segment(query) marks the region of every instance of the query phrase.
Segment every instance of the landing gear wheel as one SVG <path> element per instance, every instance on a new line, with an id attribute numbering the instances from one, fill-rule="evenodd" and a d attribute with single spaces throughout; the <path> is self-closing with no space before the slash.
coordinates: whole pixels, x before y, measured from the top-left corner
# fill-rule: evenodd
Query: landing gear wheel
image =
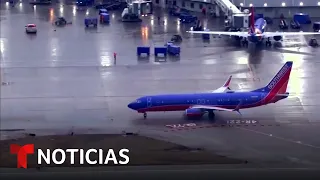
<path id="1" fill-rule="evenodd" d="M 147 113 L 144 113 L 144 119 L 148 118 L 147 117 Z"/>
<path id="2" fill-rule="evenodd" d="M 211 112 L 208 112 L 208 117 L 210 120 L 214 120 L 215 116 L 214 112 L 213 111 L 209 111 Z"/>

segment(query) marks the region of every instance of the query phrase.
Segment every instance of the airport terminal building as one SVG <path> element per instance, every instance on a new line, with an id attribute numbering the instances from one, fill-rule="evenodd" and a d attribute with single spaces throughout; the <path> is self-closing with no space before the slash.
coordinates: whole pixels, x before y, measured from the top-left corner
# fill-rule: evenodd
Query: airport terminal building
<path id="1" fill-rule="evenodd" d="M 292 16 L 296 13 L 304 13 L 309 14 L 310 17 L 320 17 L 320 0 L 282 0 L 278 1 L 272 0 L 232 0 L 233 3 L 238 7 L 251 7 L 251 6 L 255 7 L 256 11 L 265 15 L 266 16 L 274 18 L 279 18 L 281 14 L 288 18 L 292 18 Z"/>
<path id="2" fill-rule="evenodd" d="M 248 8 L 252 6 L 255 7 L 257 13 L 261 13 L 268 17 L 275 18 L 279 18 L 282 13 L 286 17 L 290 18 L 296 13 L 307 13 L 311 17 L 320 17 L 320 0 L 283 0 L 279 1 L 273 0 L 217 0 L 153 0 L 153 4 L 164 8 L 168 8 L 173 6 L 177 6 L 185 9 L 197 12 L 201 12 L 203 8 L 206 8 L 208 12 L 212 11 L 216 12 L 218 16 L 223 15 L 225 9 L 221 7 L 231 2 L 232 3 L 241 10 L 244 8 Z"/>
<path id="3" fill-rule="evenodd" d="M 320 1 L 318 0 L 282 0 L 278 1 L 272 0 L 230 0 L 237 6 L 242 6 L 247 7 L 251 6 L 258 7 L 303 7 L 314 6 L 318 6 L 320 5 Z"/>
<path id="4" fill-rule="evenodd" d="M 163 8 L 168 8 L 173 6 L 177 6 L 191 11 L 200 12 L 202 11 L 202 8 L 212 9 L 215 8 L 216 5 L 215 0 L 153 0 L 153 4 L 156 6 L 159 6 Z"/>

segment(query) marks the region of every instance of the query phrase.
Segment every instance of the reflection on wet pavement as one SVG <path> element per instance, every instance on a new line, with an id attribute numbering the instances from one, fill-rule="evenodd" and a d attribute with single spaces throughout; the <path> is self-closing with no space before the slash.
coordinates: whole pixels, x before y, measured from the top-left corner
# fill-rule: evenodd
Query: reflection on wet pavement
<path id="1" fill-rule="evenodd" d="M 107 25 L 100 25 L 96 28 L 84 28 L 84 17 L 97 17 L 98 11 L 92 8 L 78 8 L 72 5 L 34 6 L 24 2 L 13 7 L 3 4 L 1 8 L 1 35 L 0 39 L 1 63 L 1 76 L 2 82 L 9 85 L 3 86 L 1 94 L 2 101 L 7 100 L 7 105 L 1 107 L 6 109 L 27 98 L 68 98 L 109 97 L 107 101 L 118 102 L 114 98 L 118 97 L 124 98 L 123 105 L 137 96 L 156 93 L 164 93 L 163 87 L 166 87 L 166 92 L 198 92 L 210 90 L 222 84 L 228 75 L 233 74 L 233 89 L 243 91 L 264 85 L 278 70 L 284 62 L 289 60 L 294 62 L 294 67 L 289 84 L 289 90 L 293 98 L 298 98 L 301 105 L 314 104 L 313 100 L 319 83 L 313 77 L 320 75 L 317 70 L 319 50 L 306 46 L 308 37 L 291 37 L 275 44 L 276 47 L 267 48 L 263 45 L 259 46 L 251 45 L 247 48 L 240 47 L 228 37 L 212 37 L 209 42 L 204 42 L 199 35 L 185 33 L 192 25 L 180 24 L 177 18 L 171 17 L 156 9 L 154 15 L 143 17 L 143 23 L 121 23 L 120 18 L 121 12 L 111 12 L 111 23 Z M 157 46 L 163 46 L 175 34 L 180 34 L 183 38 L 181 45 L 181 55 L 176 57 L 155 58 L 152 49 Z M 212 30 L 222 30 L 223 19 L 208 19 L 199 15 L 204 22 L 205 27 Z M 136 46 L 151 46 L 151 57 L 136 57 Z M 39 32 L 35 35 L 28 35 L 24 33 L 24 26 L 29 23 L 36 23 Z M 53 25 L 56 18 L 61 16 L 72 22 L 64 27 L 57 27 Z M 53 104 L 49 100 L 44 102 L 38 101 L 36 106 L 45 107 L 45 103 Z M 115 115 L 115 109 L 111 112 L 108 108 L 108 117 Z M 114 65 L 113 53 L 117 53 L 117 61 Z M 159 22 L 154 17 L 160 16 L 163 21 Z M 71 107 L 75 101 L 71 98 L 69 102 Z M 313 109 L 308 106 L 303 110 L 308 111 Z M 310 119 L 314 120 L 316 116 L 310 115 Z M 94 105 L 96 100 L 90 100 Z M 50 115 L 44 115 L 51 120 Z M 105 109 L 101 103 L 100 108 Z M 102 114 L 97 119 L 103 118 Z M 119 105 L 120 110 L 124 107 Z"/>

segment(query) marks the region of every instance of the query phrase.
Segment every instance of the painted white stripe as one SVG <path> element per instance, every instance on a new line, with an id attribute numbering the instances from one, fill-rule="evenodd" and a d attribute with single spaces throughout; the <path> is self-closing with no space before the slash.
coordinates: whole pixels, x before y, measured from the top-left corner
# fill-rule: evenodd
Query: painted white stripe
<path id="1" fill-rule="evenodd" d="M 305 143 L 299 142 L 301 141 L 296 141 L 289 139 L 288 139 L 281 137 L 272 135 L 270 136 L 270 134 L 259 131 L 254 130 L 246 128 L 238 127 L 234 127 L 242 130 L 243 130 L 252 132 L 258 134 L 270 137 L 271 138 L 273 138 L 284 141 L 292 143 L 299 145 L 306 146 L 311 148 L 320 149 L 320 147 Z"/>

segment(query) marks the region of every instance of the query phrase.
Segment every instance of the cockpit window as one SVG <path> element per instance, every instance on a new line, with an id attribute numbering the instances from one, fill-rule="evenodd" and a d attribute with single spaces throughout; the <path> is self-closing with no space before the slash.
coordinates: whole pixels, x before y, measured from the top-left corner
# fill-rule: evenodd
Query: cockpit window
<path id="1" fill-rule="evenodd" d="M 141 100 L 136 100 L 136 103 L 141 103 Z"/>

